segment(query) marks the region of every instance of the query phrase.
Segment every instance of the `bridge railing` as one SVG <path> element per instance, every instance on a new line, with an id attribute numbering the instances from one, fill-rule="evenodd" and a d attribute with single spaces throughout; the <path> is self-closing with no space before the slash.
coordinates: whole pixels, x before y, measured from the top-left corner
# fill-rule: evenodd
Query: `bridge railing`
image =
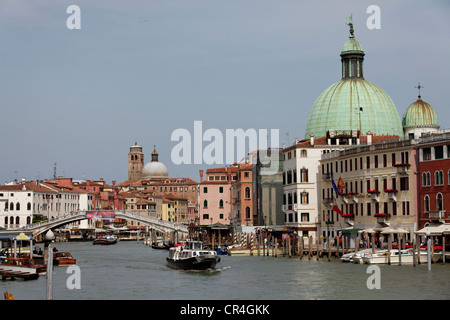
<path id="1" fill-rule="evenodd" d="M 36 223 L 30 224 L 25 226 L 24 229 L 38 229 L 38 228 L 52 224 L 56 222 L 60 222 L 66 220 L 76 217 L 82 216 L 86 217 L 86 215 L 85 211 L 81 211 L 77 212 L 71 212 L 67 214 L 61 216 L 49 218 L 48 220 L 42 221 Z"/>

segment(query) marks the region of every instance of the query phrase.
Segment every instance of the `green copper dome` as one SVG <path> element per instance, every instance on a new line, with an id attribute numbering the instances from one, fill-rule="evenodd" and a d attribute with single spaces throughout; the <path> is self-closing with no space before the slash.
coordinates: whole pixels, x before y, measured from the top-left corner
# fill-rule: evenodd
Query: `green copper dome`
<path id="1" fill-rule="evenodd" d="M 406 129 L 414 127 L 422 127 L 439 128 L 439 124 L 437 115 L 435 111 L 431 105 L 421 99 L 420 95 L 415 103 L 413 103 L 408 107 L 403 116 L 402 123 L 404 128 Z"/>
<path id="2" fill-rule="evenodd" d="M 306 139 L 313 133 L 316 137 L 325 136 L 328 130 L 344 131 L 348 132 L 353 129 L 360 130 L 363 136 L 369 131 L 376 135 L 386 134 L 403 136 L 402 123 L 397 108 L 387 93 L 379 87 L 364 79 L 363 64 L 365 54 L 361 45 L 354 37 L 351 28 L 351 35 L 341 50 L 342 72 L 342 80 L 329 86 L 326 90 L 322 92 L 315 102 L 308 119 L 305 132 Z"/>

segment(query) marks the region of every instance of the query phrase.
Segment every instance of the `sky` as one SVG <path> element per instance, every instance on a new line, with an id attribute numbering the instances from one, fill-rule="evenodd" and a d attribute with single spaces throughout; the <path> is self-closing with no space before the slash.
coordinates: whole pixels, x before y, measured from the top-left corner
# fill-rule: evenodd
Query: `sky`
<path id="1" fill-rule="evenodd" d="M 120 182 L 128 179 L 127 163 L 129 147 L 137 143 L 143 147 L 146 163 L 150 160 L 154 144 L 171 177 L 186 177 L 199 181 L 199 170 L 223 165 L 193 164 L 174 164 L 170 154 L 178 142 L 170 140 L 172 133 L 180 128 L 192 133 L 193 144 L 194 121 L 202 121 L 203 130 L 216 129 L 224 135 L 226 129 L 279 130 L 279 144 L 292 145 L 296 138 L 303 139 L 309 112 L 322 91 L 341 79 L 340 52 L 349 35 L 346 17 L 352 15 L 356 38 L 365 49 L 364 78 L 385 90 L 393 100 L 401 117 L 409 105 L 417 99 L 417 86 L 420 81 L 422 99 L 433 106 L 438 115 L 441 129 L 450 129 L 450 35 L 450 2 L 443 0 L 350 1 L 263 0 L 82 0 L 1 0 L 0 5 L 0 183 L 23 178 L 30 180 L 53 178 L 55 162 L 58 176 Z M 370 4 L 380 7 L 380 29 L 368 29 L 366 22 L 374 12 L 366 13 Z M 67 24 L 73 13 L 66 10 L 71 4 L 80 7 L 80 29 L 68 29 Z"/>

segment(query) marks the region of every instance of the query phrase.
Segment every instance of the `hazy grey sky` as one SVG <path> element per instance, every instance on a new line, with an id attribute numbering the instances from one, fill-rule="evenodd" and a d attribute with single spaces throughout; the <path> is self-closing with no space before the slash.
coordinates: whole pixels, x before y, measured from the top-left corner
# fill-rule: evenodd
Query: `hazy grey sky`
<path id="1" fill-rule="evenodd" d="M 417 99 L 417 82 L 423 85 L 422 98 L 436 109 L 442 129 L 450 128 L 450 3 L 445 0 L 384 1 L 228 0 L 146 0 L 139 1 L 109 0 L 64 1 L 60 0 L 1 0 L 0 5 L 0 96 L 1 123 L 0 184 L 15 178 L 40 179 L 50 178 L 57 162 L 57 174 L 78 179 L 85 178 L 123 181 L 127 179 L 127 153 L 136 140 L 144 149 L 146 162 L 150 161 L 153 144 L 157 146 L 161 160 L 168 168 L 170 177 L 189 177 L 199 181 L 198 170 L 209 166 L 187 165 L 176 166 L 171 162 L 170 153 L 176 143 L 169 139 L 176 128 L 185 128 L 192 132 L 194 120 L 203 120 L 203 128 L 234 129 L 280 129 L 280 143 L 293 144 L 295 137 L 303 138 L 308 114 L 320 92 L 341 78 L 340 50 L 348 38 L 347 16 L 353 14 L 356 38 L 365 49 L 365 79 L 383 88 L 394 101 L 401 117 L 409 105 Z M 77 4 L 81 10 L 81 30 L 70 30 L 66 28 L 67 6 Z M 374 4 L 381 8 L 381 30 L 370 30 L 366 27 L 367 7 Z"/>

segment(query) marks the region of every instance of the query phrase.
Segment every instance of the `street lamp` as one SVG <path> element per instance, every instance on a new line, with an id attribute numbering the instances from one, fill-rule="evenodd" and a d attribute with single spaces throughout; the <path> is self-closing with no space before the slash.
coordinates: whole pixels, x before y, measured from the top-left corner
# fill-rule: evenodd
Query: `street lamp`
<path id="1" fill-rule="evenodd" d="M 45 238 L 45 245 L 47 245 L 47 300 L 53 300 L 52 289 L 52 279 L 53 259 L 53 251 L 51 248 L 51 243 L 55 237 L 54 233 L 50 230 L 46 233 Z"/>
<path id="2" fill-rule="evenodd" d="M 427 255 L 428 271 L 431 271 L 431 242 L 430 231 L 428 230 L 426 231 L 427 241 Z"/>

